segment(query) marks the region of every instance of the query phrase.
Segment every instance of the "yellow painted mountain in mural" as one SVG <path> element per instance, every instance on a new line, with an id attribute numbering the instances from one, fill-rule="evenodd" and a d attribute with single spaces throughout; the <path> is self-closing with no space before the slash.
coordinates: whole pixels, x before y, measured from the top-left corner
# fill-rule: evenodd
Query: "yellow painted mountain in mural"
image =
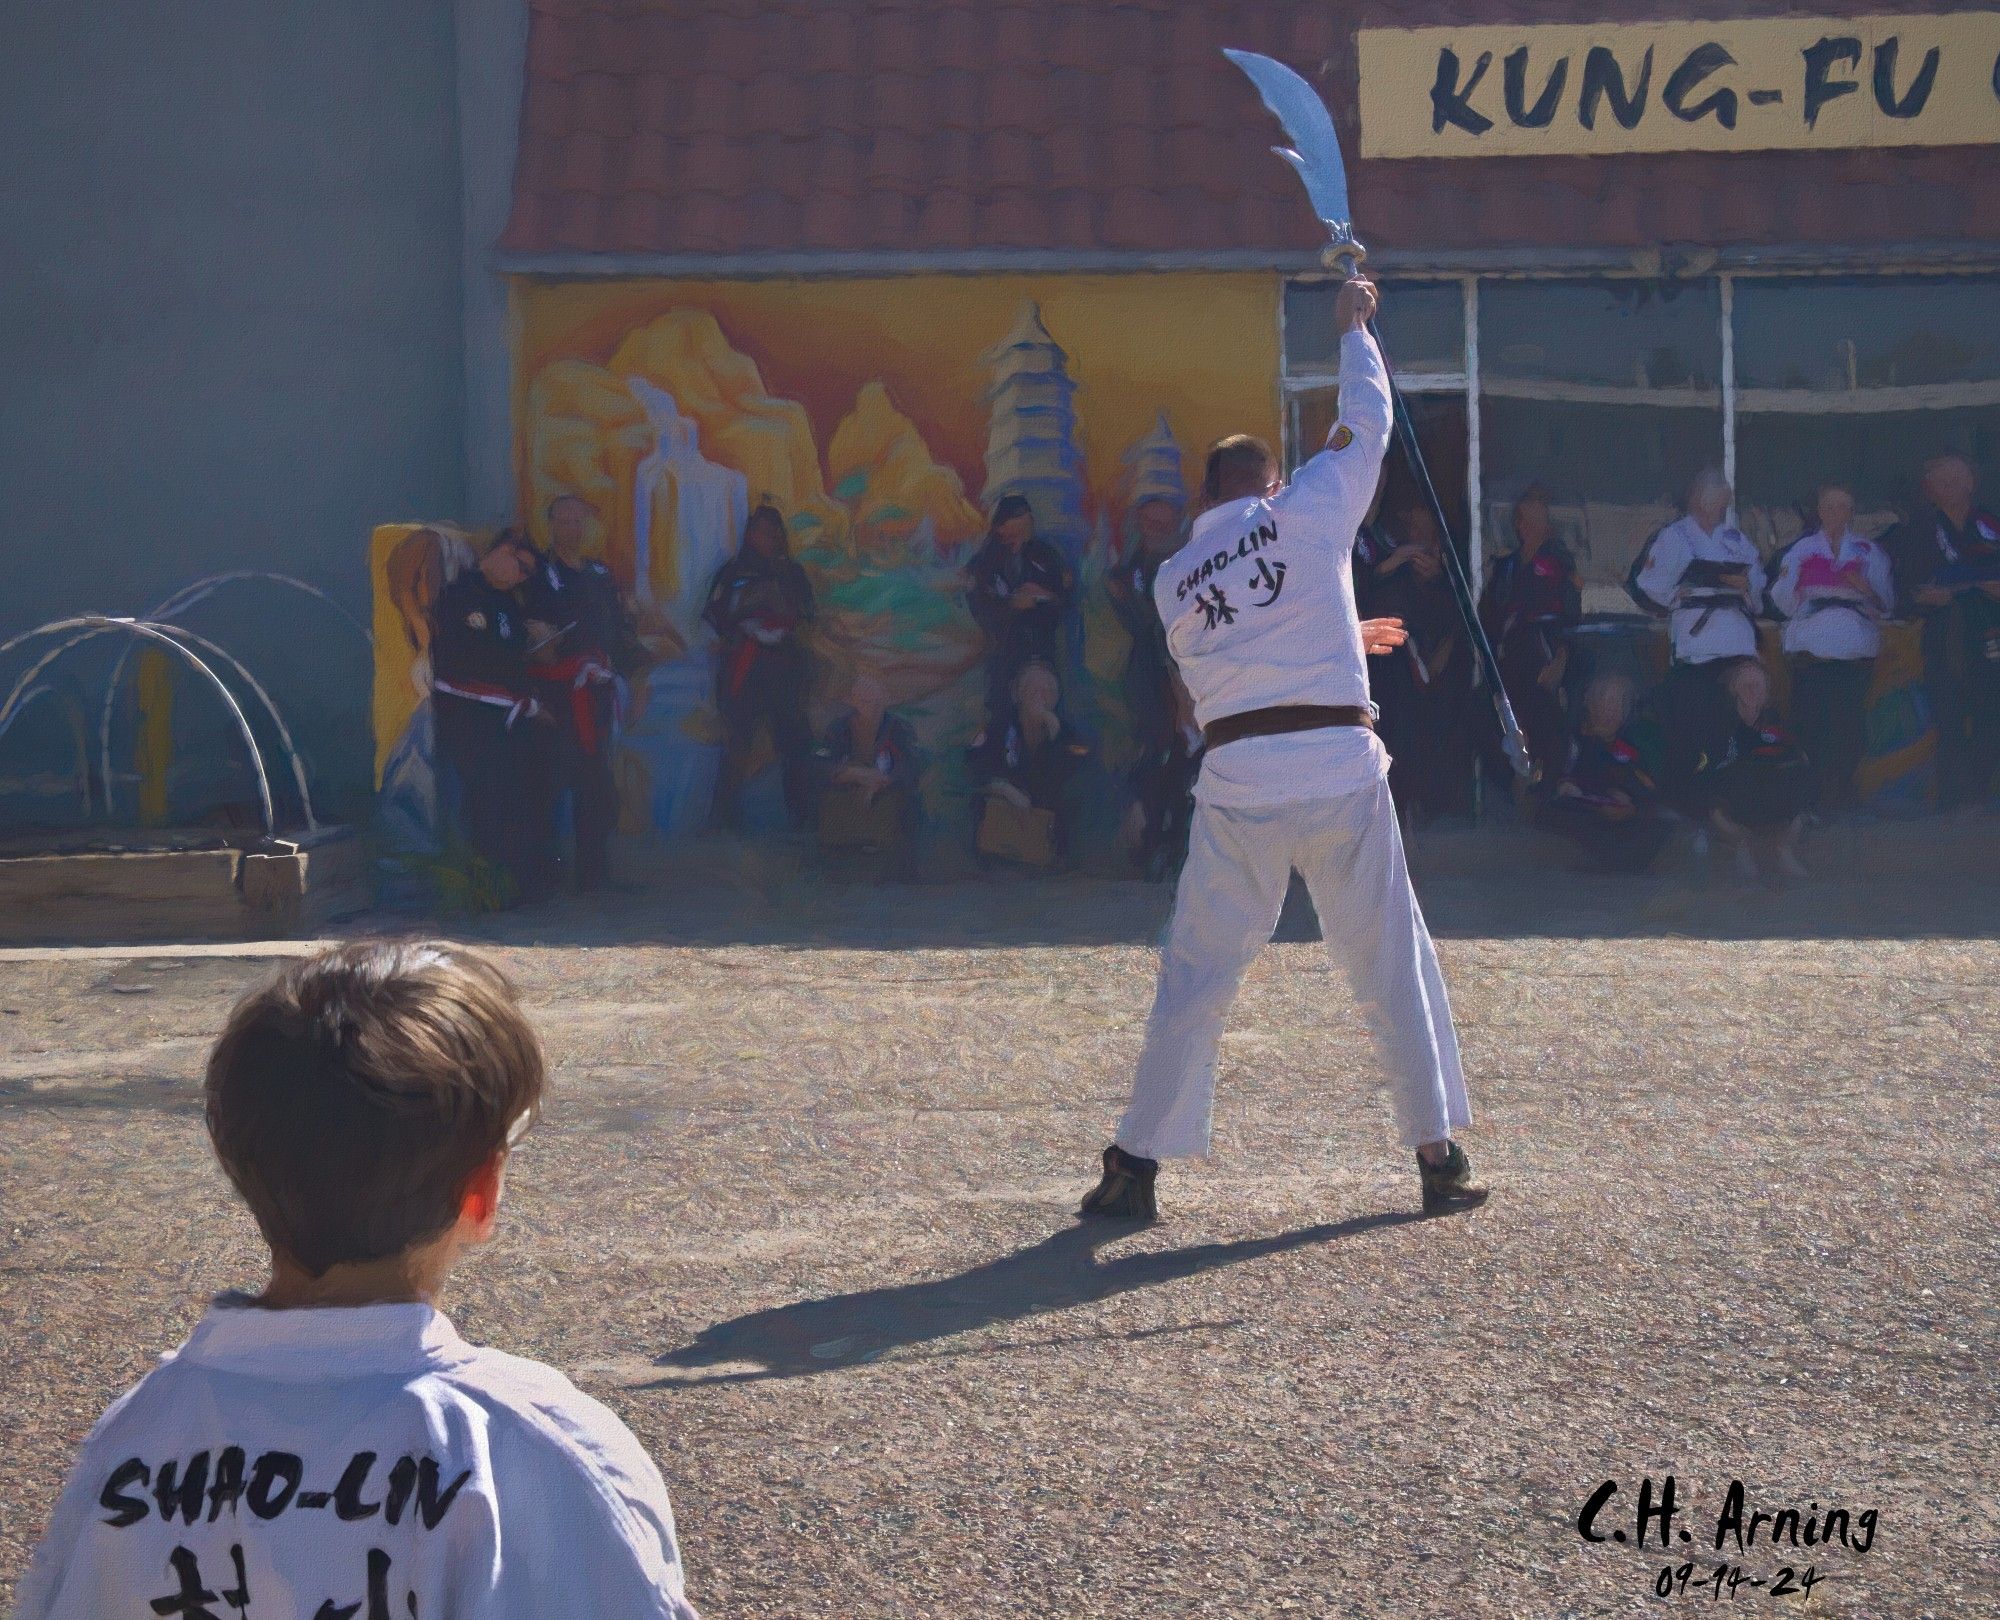
<path id="1" fill-rule="evenodd" d="M 562 358 L 544 367 L 528 388 L 527 505 L 536 533 L 545 540 L 543 515 L 554 496 L 567 493 L 581 494 L 597 513 L 597 533 L 593 547 L 623 577 L 630 577 L 632 554 L 632 504 L 635 468 L 652 446 L 645 412 L 619 377 L 592 363 Z"/>
<path id="2" fill-rule="evenodd" d="M 882 381 L 865 383 L 830 438 L 824 472 L 807 413 L 800 403 L 768 394 L 755 361 L 733 347 L 709 312 L 676 307 L 628 333 L 605 367 L 573 358 L 550 361 L 529 387 L 527 479 L 531 510 L 539 516 L 553 497 L 568 490 L 583 494 L 599 512 L 603 554 L 622 578 L 631 578 L 636 564 L 633 513 L 636 467 L 654 446 L 646 415 L 627 381 L 641 378 L 670 394 L 680 412 L 697 424 L 701 455 L 744 474 L 752 504 L 768 497 L 786 514 L 799 545 L 866 554 L 888 562 L 914 550 L 933 558 L 979 537 L 985 523 L 954 469 L 935 460 L 914 421 L 897 408 Z M 671 589 L 676 561 L 657 546 L 651 559 L 654 590 Z"/>
<path id="3" fill-rule="evenodd" d="M 854 548 L 879 555 L 906 552 L 914 542 L 933 555 L 955 549 L 983 532 L 983 516 L 967 499 L 959 474 L 935 460 L 915 424 L 894 405 L 882 381 L 864 384 L 850 413 L 837 425 L 828 448 L 828 471 L 835 496 L 851 511 Z"/>
<path id="4" fill-rule="evenodd" d="M 678 307 L 628 334 L 613 355 L 608 369 L 617 377 L 639 375 L 670 393 L 681 411 L 698 422 L 702 454 L 745 473 L 752 505 L 768 497 L 790 517 L 809 511 L 829 523 L 837 516 L 827 493 L 808 415 L 800 403 L 768 394 L 755 361 L 731 346 L 711 313 Z"/>

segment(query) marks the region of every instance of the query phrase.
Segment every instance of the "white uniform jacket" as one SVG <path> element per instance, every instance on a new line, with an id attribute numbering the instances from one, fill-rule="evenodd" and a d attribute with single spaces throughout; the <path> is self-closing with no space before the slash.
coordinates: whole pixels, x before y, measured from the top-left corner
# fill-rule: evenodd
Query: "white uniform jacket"
<path id="1" fill-rule="evenodd" d="M 1803 537 L 1785 552 L 1771 588 L 1771 601 L 1785 617 L 1782 646 L 1787 653 L 1806 654 L 1823 659 L 1860 660 L 1874 658 L 1880 651 L 1881 639 L 1878 622 L 1894 604 L 1892 564 L 1884 548 L 1849 530 L 1836 549 L 1822 531 Z M 1827 588 L 1836 574 L 1859 575 L 1875 591 L 1878 601 L 1859 600 L 1844 591 L 1829 593 Z"/>
<path id="2" fill-rule="evenodd" d="M 1322 449 L 1276 495 L 1237 500 L 1209 509 L 1196 520 L 1187 544 L 1158 570 L 1153 591 L 1168 645 L 1203 726 L 1233 714 L 1280 705 L 1367 706 L 1371 698 L 1349 561 L 1357 532 L 1371 501 L 1392 425 L 1387 373 L 1371 336 L 1352 331 L 1341 340 L 1339 418 Z M 1372 732 L 1355 726 L 1241 739 L 1206 754 L 1195 792 L 1199 802 L 1241 807 L 1337 797 L 1370 786 L 1386 775 L 1388 756 Z"/>
<path id="3" fill-rule="evenodd" d="M 422 1304 L 272 1311 L 223 1295 L 186 1341 L 105 1413 L 86 1440 L 17 1600 L 16 1620 L 141 1620 L 161 1613 L 255 1620 L 551 1620 L 564 1615 L 606 1620 L 691 1620 L 665 1486 L 649 1457 L 619 1420 L 549 1367 L 463 1342 L 443 1315 Z"/>
<path id="4" fill-rule="evenodd" d="M 1674 661 L 1700 664 L 1718 659 L 1753 656 L 1758 652 L 1754 605 L 1762 600 L 1766 579 L 1761 559 L 1753 543 L 1733 525 L 1725 522 L 1712 532 L 1704 531 L 1692 516 L 1684 516 L 1659 532 L 1636 579 L 1639 590 L 1669 611 Z M 1728 592 L 1688 580 L 1690 569 L 1697 563 L 1739 566 L 1748 570 L 1748 590 L 1743 593 Z"/>

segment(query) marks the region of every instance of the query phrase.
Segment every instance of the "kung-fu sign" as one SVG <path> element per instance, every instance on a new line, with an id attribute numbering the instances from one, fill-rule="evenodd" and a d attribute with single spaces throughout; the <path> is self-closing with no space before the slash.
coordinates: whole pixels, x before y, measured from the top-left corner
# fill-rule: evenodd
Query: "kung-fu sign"
<path id="1" fill-rule="evenodd" d="M 1936 16 L 1758 19 L 1711 22 L 1361 30 L 1359 37 L 1359 101 L 1362 155 L 1389 158 L 1508 156 L 2000 143 L 2000 13 L 1988 11 Z"/>

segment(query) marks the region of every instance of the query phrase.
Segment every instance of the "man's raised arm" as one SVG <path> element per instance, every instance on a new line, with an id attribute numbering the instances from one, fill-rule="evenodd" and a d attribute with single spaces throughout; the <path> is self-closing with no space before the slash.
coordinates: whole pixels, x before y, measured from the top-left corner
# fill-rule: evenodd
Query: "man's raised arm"
<path id="1" fill-rule="evenodd" d="M 1327 541 L 1338 546 L 1350 546 L 1372 500 L 1391 432 L 1392 410 L 1388 376 L 1382 357 L 1367 324 L 1378 302 L 1373 284 L 1357 277 L 1343 285 L 1336 311 L 1336 326 L 1340 333 L 1339 414 L 1323 449 L 1304 463 L 1279 501 L 1286 511 L 1325 524 Z"/>

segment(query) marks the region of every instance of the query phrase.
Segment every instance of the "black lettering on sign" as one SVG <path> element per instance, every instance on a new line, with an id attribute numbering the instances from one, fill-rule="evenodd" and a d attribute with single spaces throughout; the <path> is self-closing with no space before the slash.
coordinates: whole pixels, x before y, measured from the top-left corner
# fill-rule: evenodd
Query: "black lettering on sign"
<path id="1" fill-rule="evenodd" d="M 1885 115 L 1898 119 L 1915 118 L 1924 110 L 1934 86 L 1941 55 L 1940 48 L 1934 46 L 1929 50 L 1908 91 L 1900 99 L 1895 92 L 1894 77 L 1899 48 L 1899 38 L 1892 36 L 1876 47 L 1873 74 L 1873 90 L 1878 106 Z"/>
<path id="2" fill-rule="evenodd" d="M 215 1523 L 226 1503 L 233 1516 L 245 1488 L 245 1453 L 243 1447 L 231 1446 L 224 1449 L 217 1458 L 214 1480 L 209 1489 L 208 1523 Z"/>
<path id="3" fill-rule="evenodd" d="M 205 1449 L 188 1460 L 184 1474 L 180 1472 L 176 1460 L 170 1459 L 160 1463 L 154 1480 L 153 1495 L 160 1517 L 170 1523 L 178 1514 L 186 1524 L 192 1525 L 200 1521 L 203 1499 L 206 1489 L 210 1455 Z"/>
<path id="4" fill-rule="evenodd" d="M 1859 38 L 1850 36 L 1827 36 L 1805 49 L 1804 117 L 1808 128 L 1813 128 L 1822 109 L 1838 97 L 1854 93 L 1860 88 L 1857 80 L 1832 78 L 1832 70 L 1837 63 L 1859 66 L 1862 54 L 1862 44 Z"/>
<path id="5" fill-rule="evenodd" d="M 143 1520 L 149 1511 L 143 1496 L 126 1495 L 127 1486 L 144 1487 L 150 1480 L 150 1468 L 140 1459 L 135 1457 L 124 1462 L 106 1479 L 98 1504 L 110 1513 L 103 1523 L 115 1528 L 123 1528 Z"/>
<path id="6" fill-rule="evenodd" d="M 1580 122 L 1586 130 L 1595 129 L 1598 106 L 1608 97 L 1614 120 L 1626 131 L 1638 126 L 1647 101 L 1654 62 L 1654 48 L 1650 46 L 1645 51 L 1636 85 L 1628 95 L 1623 70 L 1611 48 L 1594 45 L 1586 55 L 1582 74 L 1579 107 Z"/>
<path id="7" fill-rule="evenodd" d="M 1701 82 L 1723 67 L 1734 65 L 1736 58 L 1720 44 L 1709 42 L 1692 50 L 1666 82 L 1662 95 L 1662 103 L 1676 118 L 1692 123 L 1712 114 L 1725 129 L 1735 129 L 1738 115 L 1738 99 L 1734 89 L 1719 88 L 1699 102 L 1689 106 L 1687 99 Z"/>
<path id="8" fill-rule="evenodd" d="M 297 1455 L 280 1452 L 266 1452 L 259 1457 L 253 1468 L 245 1497 L 253 1513 L 260 1519 L 273 1519 L 288 1507 L 297 1493 L 302 1477 L 302 1461 Z"/>
<path id="9" fill-rule="evenodd" d="M 1503 63 L 1503 83 L 1505 104 L 1509 119 L 1516 127 L 1533 129 L 1547 127 L 1553 120 L 1559 99 L 1566 83 L 1570 59 L 1566 56 L 1557 59 L 1539 96 L 1530 107 L 1526 100 L 1526 72 L 1529 52 L 1525 45 L 1508 54 Z"/>
<path id="10" fill-rule="evenodd" d="M 1492 127 L 1492 120 L 1472 108 L 1469 101 L 1492 64 L 1491 52 L 1482 52 L 1462 87 L 1459 83 L 1460 58 L 1448 47 L 1441 47 L 1439 54 L 1437 72 L 1431 93 L 1433 124 L 1433 133 L 1439 133 L 1449 124 L 1476 136 L 1484 133 Z"/>

